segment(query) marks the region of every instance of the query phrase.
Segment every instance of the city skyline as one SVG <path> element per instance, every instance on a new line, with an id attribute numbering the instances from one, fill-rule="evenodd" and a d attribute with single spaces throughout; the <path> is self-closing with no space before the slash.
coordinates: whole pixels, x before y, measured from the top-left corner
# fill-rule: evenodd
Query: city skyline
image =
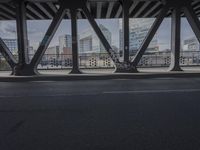
<path id="1" fill-rule="evenodd" d="M 28 32 L 28 38 L 30 42 L 30 46 L 33 46 L 36 50 L 39 45 L 39 44 L 43 37 L 48 27 L 51 22 L 50 20 L 45 20 L 41 21 L 29 21 L 27 22 Z M 171 23 L 169 18 L 166 18 L 163 22 L 157 33 L 158 37 L 158 44 L 160 48 L 160 50 L 169 49 L 170 47 L 170 37 L 171 39 L 170 31 L 170 27 Z M 120 42 L 119 33 L 119 28 L 120 30 L 119 23 L 119 19 L 113 19 L 109 20 L 105 19 L 101 20 L 102 19 L 98 19 L 96 20 L 98 24 L 102 24 L 111 31 L 112 36 L 112 40 L 111 45 L 114 45 L 119 48 L 119 40 Z M 16 32 L 15 21 L 1 21 L 0 24 L 0 37 L 3 38 L 16 38 Z M 49 47 L 59 45 L 59 42 L 58 37 L 62 35 L 69 34 L 70 36 L 71 32 L 70 21 L 68 20 L 63 20 L 49 46 Z M 182 30 L 181 34 L 182 44 L 185 39 L 189 37 L 193 37 L 195 35 L 194 34 L 185 18 L 183 18 L 182 21 Z M 80 33 L 88 28 L 91 28 L 87 20 L 79 20 L 78 23 L 78 31 L 79 35 Z M 169 32 L 165 31 L 169 30 Z"/>

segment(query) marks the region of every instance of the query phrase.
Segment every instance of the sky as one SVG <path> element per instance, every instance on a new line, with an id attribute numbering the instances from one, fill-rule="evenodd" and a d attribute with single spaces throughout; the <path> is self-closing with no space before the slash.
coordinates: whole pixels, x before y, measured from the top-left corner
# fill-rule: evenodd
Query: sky
<path id="1" fill-rule="evenodd" d="M 42 39 L 47 29 L 51 22 L 51 20 L 36 20 L 27 22 L 28 36 L 28 37 L 30 45 L 34 47 L 36 50 L 39 44 L 39 43 Z M 170 32 L 171 28 L 171 20 L 170 18 L 166 18 L 161 25 L 158 31 L 157 32 L 158 43 L 160 50 L 168 49 L 170 48 L 170 44 L 171 34 Z M 117 19 L 98 19 L 96 20 L 98 24 L 102 24 L 111 31 L 112 35 L 112 45 L 119 47 L 119 20 Z M 3 38 L 16 38 L 16 22 L 14 21 L 0 21 L 0 37 Z M 71 34 L 70 20 L 63 20 L 60 25 L 55 35 L 50 44 L 50 46 L 53 46 L 58 45 L 58 37 L 61 35 L 67 34 Z M 195 36 L 190 26 L 185 18 L 182 18 L 181 25 L 181 36 L 182 44 L 185 39 Z M 91 27 L 87 20 L 79 20 L 78 23 L 78 34 Z"/>

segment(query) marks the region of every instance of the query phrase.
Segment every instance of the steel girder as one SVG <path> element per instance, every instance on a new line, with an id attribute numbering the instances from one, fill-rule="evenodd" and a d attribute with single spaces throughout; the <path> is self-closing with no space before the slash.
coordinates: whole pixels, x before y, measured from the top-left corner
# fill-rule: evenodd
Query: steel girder
<path id="1" fill-rule="evenodd" d="M 55 15 L 58 9 L 59 4 L 59 0 L 25 0 L 27 3 L 27 19 L 35 20 L 36 19 L 52 19 Z M 123 11 L 121 6 L 120 5 L 120 1 L 122 0 L 87 0 L 87 5 L 89 10 L 92 10 L 92 16 L 95 18 L 114 18 L 118 17 L 122 18 L 123 14 Z M 129 9 L 130 17 L 153 17 L 157 16 L 162 7 L 162 3 L 166 2 L 164 1 L 166 0 L 131 0 L 130 8 Z M 0 3 L 0 19 L 3 20 L 12 20 L 16 19 L 16 14 L 15 7 L 12 2 L 14 1 L 12 0 L 4 0 L 6 1 L 1 0 Z M 187 0 L 192 3 L 192 7 L 193 7 L 197 15 L 199 15 L 200 13 L 200 1 L 198 0 Z M 85 16 L 81 14 L 77 16 L 81 19 L 85 18 Z M 65 19 L 69 19 L 71 17 L 67 15 L 66 14 Z M 175 3 L 181 0 L 171 0 Z M 170 13 L 167 15 L 169 16 L 172 14 Z M 70 1 L 64 1 L 67 3 Z M 76 2 L 79 3 L 80 0 Z"/>

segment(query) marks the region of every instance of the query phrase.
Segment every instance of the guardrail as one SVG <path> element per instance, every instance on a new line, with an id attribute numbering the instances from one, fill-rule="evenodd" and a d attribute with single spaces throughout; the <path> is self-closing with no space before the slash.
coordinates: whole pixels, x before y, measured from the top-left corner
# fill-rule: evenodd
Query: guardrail
<path id="1" fill-rule="evenodd" d="M 96 69 L 105 68 L 114 68 L 114 64 L 111 59 L 107 53 L 87 53 L 83 54 L 79 54 L 79 67 L 82 68 L 92 68 Z M 70 54 L 61 54 L 59 55 L 45 54 L 42 59 L 38 66 L 38 69 L 42 69 L 46 70 L 51 69 L 62 69 L 71 68 L 72 66 L 72 55 Z M 171 60 L 171 53 L 169 52 L 158 52 L 154 53 L 146 53 L 142 58 L 138 66 L 139 67 L 165 67 L 169 67 Z M 199 66 L 200 64 L 200 51 L 182 51 L 180 55 L 180 65 L 183 66 Z M 10 70 L 10 68 L 3 57 L 1 55 L 0 57 L 0 70 Z M 33 56 L 34 55 L 29 55 L 30 60 Z M 134 58 L 134 56 L 130 56 L 130 59 Z M 119 53 L 119 55 L 119 56 L 122 61 L 122 55 L 121 58 Z M 17 54 L 15 57 L 17 58 Z"/>

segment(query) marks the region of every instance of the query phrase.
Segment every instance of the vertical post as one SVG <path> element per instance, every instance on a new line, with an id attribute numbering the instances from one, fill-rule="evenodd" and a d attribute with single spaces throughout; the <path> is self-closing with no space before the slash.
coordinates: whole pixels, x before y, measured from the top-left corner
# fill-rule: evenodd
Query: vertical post
<path id="1" fill-rule="evenodd" d="M 179 58 L 180 60 L 180 43 L 181 21 L 181 11 L 179 7 L 175 7 L 172 12 L 172 20 L 171 24 L 172 22 L 171 37 L 172 35 L 171 40 L 171 64 L 169 70 L 172 71 L 182 71 L 180 67 Z"/>
<path id="2" fill-rule="evenodd" d="M 17 18 L 16 20 L 17 24 L 17 30 L 18 46 L 18 53 L 19 65 L 22 66 L 26 65 L 28 62 L 28 41 L 27 32 L 26 15 L 26 6 L 24 1 L 23 0 L 21 1 L 16 2 Z"/>
<path id="3" fill-rule="evenodd" d="M 129 5 L 128 0 L 123 0 L 123 5 L 122 3 L 123 7 L 123 22 L 122 20 L 123 24 L 123 41 L 124 45 L 123 43 L 124 52 L 123 56 L 124 60 L 124 62 L 129 63 Z"/>
<path id="4" fill-rule="evenodd" d="M 79 69 L 78 53 L 78 44 L 77 29 L 77 10 L 72 8 L 70 11 L 71 11 L 71 26 L 72 42 L 72 62 L 73 64 L 72 71 L 69 73 L 74 74 L 79 74 L 81 73 Z"/>

